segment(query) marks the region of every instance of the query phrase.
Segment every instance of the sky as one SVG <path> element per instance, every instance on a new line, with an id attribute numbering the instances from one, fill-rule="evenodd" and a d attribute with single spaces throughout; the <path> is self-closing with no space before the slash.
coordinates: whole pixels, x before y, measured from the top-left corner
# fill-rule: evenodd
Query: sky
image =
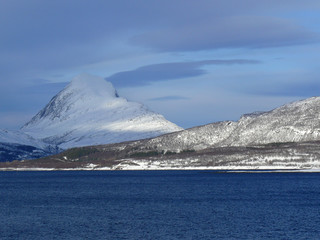
<path id="1" fill-rule="evenodd" d="M 150 109 L 163 115 L 169 120 L 184 128 L 225 120 L 238 120 L 242 114 L 257 111 L 267 111 L 293 101 L 320 95 L 320 0 L 178 0 L 48 0 L 0 0 L 0 129 L 18 129 L 47 104 L 49 100 L 72 80 L 78 74 L 87 73 L 103 77 L 112 82 L 119 94 L 129 100 L 142 103 Z"/>

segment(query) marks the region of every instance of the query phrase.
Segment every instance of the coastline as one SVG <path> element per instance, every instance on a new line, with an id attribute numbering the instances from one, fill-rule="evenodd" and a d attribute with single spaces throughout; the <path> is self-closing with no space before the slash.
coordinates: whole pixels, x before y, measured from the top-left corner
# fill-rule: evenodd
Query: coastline
<path id="1" fill-rule="evenodd" d="M 195 171 L 199 170 L 200 171 L 211 170 L 216 172 L 233 173 L 274 173 L 278 172 L 281 173 L 288 172 L 286 173 L 303 172 L 320 172 L 320 168 L 300 168 L 284 167 L 278 168 L 280 167 L 263 166 L 247 167 L 249 166 L 243 167 L 237 167 L 233 166 L 227 167 L 156 167 L 158 168 L 153 167 L 145 168 L 134 167 L 124 167 L 120 168 L 112 167 L 113 168 L 107 167 L 93 167 L 71 168 L 14 168 L 10 167 L 6 168 L 0 168 L 0 172 L 17 171 L 15 172 L 24 171 L 171 171 L 169 170 L 176 171 Z"/>

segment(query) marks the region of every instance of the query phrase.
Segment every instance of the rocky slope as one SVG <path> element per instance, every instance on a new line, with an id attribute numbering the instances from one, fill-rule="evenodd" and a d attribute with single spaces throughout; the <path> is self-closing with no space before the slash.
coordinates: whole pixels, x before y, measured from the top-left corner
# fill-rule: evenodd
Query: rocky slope
<path id="1" fill-rule="evenodd" d="M 287 104 L 268 112 L 243 115 L 238 122 L 229 121 L 214 123 L 185 130 L 185 131 L 168 134 L 150 140 L 143 144 L 148 148 L 152 148 L 164 150 L 174 151 L 178 152 L 185 149 L 201 150 L 210 147 L 233 146 L 247 146 L 261 144 L 288 142 L 296 142 L 315 141 L 320 140 L 320 97 L 315 97 Z"/>

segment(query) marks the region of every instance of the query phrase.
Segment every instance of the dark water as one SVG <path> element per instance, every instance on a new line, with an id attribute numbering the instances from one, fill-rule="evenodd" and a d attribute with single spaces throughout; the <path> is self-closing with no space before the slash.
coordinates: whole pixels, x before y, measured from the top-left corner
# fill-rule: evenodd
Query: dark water
<path id="1" fill-rule="evenodd" d="M 320 173 L 215 173 L 204 171 L 141 171 L 93 172 L 0 172 L 0 239 L 192 239 L 320 239 Z"/>

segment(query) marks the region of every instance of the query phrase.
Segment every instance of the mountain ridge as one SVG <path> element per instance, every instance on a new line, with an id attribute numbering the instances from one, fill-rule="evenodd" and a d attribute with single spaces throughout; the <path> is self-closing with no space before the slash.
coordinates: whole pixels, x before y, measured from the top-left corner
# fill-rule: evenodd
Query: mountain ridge
<path id="1" fill-rule="evenodd" d="M 79 75 L 68 86 L 57 94 L 38 114 L 22 127 L 23 132 L 32 139 L 39 140 L 50 146 L 55 145 L 65 149 L 75 147 L 100 145 L 110 153 L 126 151 L 118 156 L 125 157 L 135 156 L 141 154 L 148 158 L 150 154 L 154 154 L 167 157 L 166 153 L 175 154 L 193 151 L 207 151 L 211 148 L 245 149 L 246 147 L 265 146 L 268 150 L 270 144 L 276 148 L 279 144 L 291 142 L 299 143 L 320 141 L 320 97 L 314 97 L 286 104 L 267 112 L 255 112 L 242 115 L 238 121 L 222 121 L 199 126 L 184 130 L 169 122 L 160 115 L 150 111 L 141 104 L 130 102 L 123 98 L 119 97 L 116 91 L 110 83 L 104 84 L 105 80 L 98 77 L 92 77 L 92 85 L 90 75 Z M 183 153 L 183 157 L 189 157 Z M 91 85 L 91 89 L 86 88 Z"/>
<path id="2" fill-rule="evenodd" d="M 276 109 L 258 114 L 245 114 L 237 121 L 224 121 L 212 123 L 187 129 L 181 132 L 172 133 L 154 138 L 145 143 L 147 147 L 152 147 L 156 145 L 158 149 L 172 151 L 180 151 L 184 149 L 189 149 L 200 150 L 209 147 L 242 146 L 246 146 L 271 143 L 276 142 L 292 142 L 315 141 L 320 140 L 320 97 L 314 97 L 302 100 L 283 105 Z"/>

